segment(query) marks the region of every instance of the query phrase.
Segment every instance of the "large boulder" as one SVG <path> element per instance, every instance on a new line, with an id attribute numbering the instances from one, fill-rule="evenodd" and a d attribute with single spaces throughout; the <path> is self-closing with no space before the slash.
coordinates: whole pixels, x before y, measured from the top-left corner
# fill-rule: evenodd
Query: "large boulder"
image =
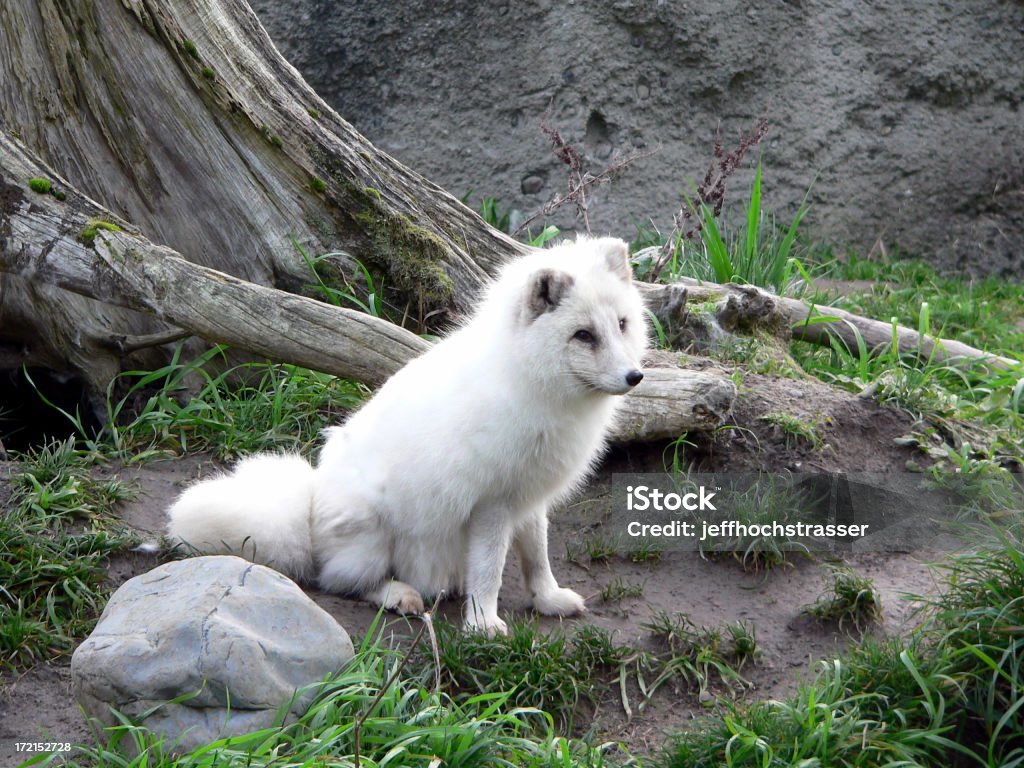
<path id="1" fill-rule="evenodd" d="M 379 147 L 459 196 L 473 189 L 472 205 L 484 194 L 501 198 L 503 207 L 531 211 L 566 188 L 566 176 L 539 127 L 543 116 L 569 141 L 585 150 L 585 167 L 598 170 L 632 149 L 662 149 L 624 172 L 612 184 L 592 192 L 589 218 L 596 231 L 627 236 L 650 216 L 665 234 L 690 180 L 700 181 L 710 159 L 714 133 L 720 126 L 727 150 L 765 113 L 772 125 L 763 145 L 765 204 L 788 220 L 813 182 L 808 230 L 830 243 L 850 243 L 864 253 L 878 240 L 945 266 L 1024 277 L 1024 177 L 1023 146 L 1024 3 L 993 0 L 958 3 L 911 0 L 877 3 L 824 0 L 801 2 L 614 0 L 467 3 L 454 0 L 367 3 L 360 0 L 251 0 L 277 46 L 329 103 Z M 730 185 L 728 210 L 741 212 L 759 150 L 754 150 Z M 573 226 L 568 209 L 554 223 Z"/>
<path id="2" fill-rule="evenodd" d="M 291 701 L 290 716 L 302 714 L 315 694 L 314 685 L 339 670 L 355 653 L 348 634 L 334 619 L 306 596 L 296 584 L 275 571 L 233 556 L 191 558 L 162 565 L 123 584 L 112 597 L 92 634 L 75 650 L 71 666 L 74 695 L 88 716 L 107 726 L 118 722 L 111 708 L 135 719 L 162 702 L 188 695 L 186 700 L 161 707 L 143 722 L 146 727 L 165 736 L 178 749 L 189 750 L 223 736 L 236 735 L 272 725 L 280 707 Z"/>

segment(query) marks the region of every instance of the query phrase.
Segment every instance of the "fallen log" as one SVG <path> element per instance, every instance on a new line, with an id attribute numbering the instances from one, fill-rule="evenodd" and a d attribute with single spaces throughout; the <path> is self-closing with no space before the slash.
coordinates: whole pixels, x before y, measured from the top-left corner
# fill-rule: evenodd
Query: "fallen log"
<path id="1" fill-rule="evenodd" d="M 156 335 L 155 343 L 180 335 L 178 328 L 206 339 L 278 361 L 291 363 L 376 385 L 428 348 L 427 341 L 385 320 L 253 283 L 187 261 L 171 248 L 152 243 L 126 223 L 118 221 L 92 201 L 80 196 L 62 201 L 11 182 L 9 162 L 0 185 L 0 270 L 34 285 L 46 286 L 151 315 L 172 328 L 164 335 Z M 614 440 L 653 440 L 716 427 L 725 417 L 737 392 L 730 381 L 706 374 L 677 369 L 655 369 L 628 399 Z M 14 174 L 28 179 L 33 169 L 25 168 Z M 125 343 L 116 337 L 107 347 Z"/>
<path id="2" fill-rule="evenodd" d="M 320 258 L 325 282 L 337 288 L 362 265 L 375 282 L 375 295 L 431 328 L 472 307 L 478 287 L 498 265 L 526 247 L 491 227 L 451 195 L 376 147 L 322 101 L 277 50 L 245 0 L 38 0 L 4 3 L 0 5 L 0 120 L 5 141 L 0 154 L 21 153 L 57 169 L 3 177 L 23 190 L 31 177 L 47 181 L 73 205 L 80 201 L 79 191 L 134 225 L 153 242 L 170 246 L 187 260 L 260 284 L 302 293 L 311 276 L 304 254 Z M 0 275 L 0 371 L 39 367 L 79 379 L 94 392 L 122 370 L 160 367 L 167 362 L 166 347 L 146 347 L 163 329 L 149 316 Z M 123 337 L 127 357 L 98 340 Z"/>
<path id="3" fill-rule="evenodd" d="M 793 338 L 824 346 L 840 344 L 857 355 L 861 342 L 869 355 L 877 356 L 890 350 L 895 336 L 899 353 L 935 363 L 974 360 L 996 370 L 1015 370 L 1021 367 L 1020 361 L 984 351 L 958 341 L 924 334 L 910 328 L 857 315 L 839 308 L 806 302 L 800 299 L 779 296 L 758 287 L 746 285 L 710 283 L 684 277 L 672 285 L 641 284 L 641 289 L 649 308 L 666 327 L 683 323 L 690 304 L 713 303 L 716 320 L 723 330 L 733 332 L 758 328 L 791 334 Z"/>
<path id="4" fill-rule="evenodd" d="M 615 442 L 652 441 L 676 438 L 688 431 L 708 431 L 724 423 L 737 396 L 736 386 L 727 378 L 711 374 L 675 368 L 645 368 L 645 378 L 631 394 L 626 396 L 620 408 L 611 439 Z"/>

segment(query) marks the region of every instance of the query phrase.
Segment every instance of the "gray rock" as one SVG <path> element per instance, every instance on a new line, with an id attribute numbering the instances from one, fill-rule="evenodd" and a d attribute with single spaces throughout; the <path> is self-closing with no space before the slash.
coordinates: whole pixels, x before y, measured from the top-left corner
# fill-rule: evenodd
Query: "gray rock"
<path id="1" fill-rule="evenodd" d="M 524 195 L 534 195 L 540 192 L 544 185 L 544 180 L 541 176 L 531 175 L 522 179 L 521 186 L 521 190 Z"/>
<path id="2" fill-rule="evenodd" d="M 252 4 L 278 47 L 326 100 L 373 143 L 458 196 L 473 189 L 472 207 L 486 194 L 529 214 L 542 203 L 522 180 L 524 169 L 549 174 L 543 196 L 565 189 L 565 169 L 553 156 L 539 126 L 543 118 L 586 155 L 588 170 L 597 171 L 637 146 L 660 147 L 659 154 L 637 163 L 591 194 L 589 216 L 595 231 L 628 237 L 649 218 L 666 234 L 689 181 L 700 182 L 710 159 L 716 127 L 727 150 L 766 112 L 772 125 L 763 145 L 765 204 L 787 222 L 813 182 L 807 234 L 866 253 L 877 240 L 948 267 L 1024 276 L 1024 116 L 1024 3 L 993 0 L 959 3 L 910 0 L 868 4 L 841 0 L 771 3 L 629 0 L 558 3 L 535 0 L 492 6 L 446 0 L 430 3 L 399 0 L 387 3 L 253 0 Z M 730 184 L 727 208 L 740 214 L 759 151 L 755 149 Z M 576 225 L 570 205 L 551 222 L 568 229 Z"/>
<path id="3" fill-rule="evenodd" d="M 227 735 L 236 735 L 273 724 L 279 708 L 291 700 L 297 689 L 317 683 L 341 668 L 355 653 L 347 632 L 287 578 L 270 569 L 236 557 L 218 556 L 195 558 L 164 564 L 123 584 L 111 598 L 92 634 L 75 650 L 71 665 L 73 694 L 88 715 L 109 726 L 116 723 L 111 707 L 134 719 L 163 701 L 194 694 L 184 702 L 166 705 L 145 720 L 145 725 L 185 751 Z M 315 692 L 308 690 L 291 702 L 291 716 L 304 713 Z"/>

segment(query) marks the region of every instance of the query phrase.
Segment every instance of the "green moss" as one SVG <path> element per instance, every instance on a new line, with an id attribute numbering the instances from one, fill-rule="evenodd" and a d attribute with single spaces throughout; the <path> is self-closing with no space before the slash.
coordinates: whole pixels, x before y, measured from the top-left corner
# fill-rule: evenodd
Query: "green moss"
<path id="1" fill-rule="evenodd" d="M 29 180 L 28 185 L 31 190 L 39 194 L 50 194 L 56 199 L 61 201 L 65 200 L 65 193 L 53 185 L 51 181 L 45 178 L 40 177 L 36 177 Z"/>
<path id="2" fill-rule="evenodd" d="M 382 210 L 382 194 L 374 187 L 354 180 L 347 169 L 315 145 L 308 145 L 307 149 L 316 166 L 329 177 L 353 204 L 346 206 L 349 210 L 362 210 L 354 215 L 355 221 L 371 241 L 371 258 L 386 272 L 391 286 L 410 297 L 421 299 L 432 308 L 450 305 L 455 291 L 454 283 L 444 268 L 450 254 L 444 240 L 434 232 L 418 224 L 413 215 Z"/>
<path id="3" fill-rule="evenodd" d="M 318 109 L 312 108 L 307 108 L 307 112 L 312 119 L 317 120 L 320 118 L 321 114 Z"/>
<path id="4" fill-rule="evenodd" d="M 269 138 L 270 143 L 276 148 L 280 149 L 283 145 L 283 141 L 279 136 L 275 135 L 271 135 Z"/>
<path id="5" fill-rule="evenodd" d="M 201 71 L 202 77 L 209 80 L 213 80 L 216 76 L 215 70 L 209 67 L 203 67 Z"/>
<path id="6" fill-rule="evenodd" d="M 804 371 L 791 355 L 785 342 L 765 332 L 755 332 L 751 335 L 735 334 L 727 335 L 716 342 L 712 355 L 717 360 L 743 367 L 746 372 L 796 379 L 806 378 Z"/>
<path id="7" fill-rule="evenodd" d="M 421 295 L 428 303 L 449 303 L 454 293 L 454 283 L 443 267 L 447 256 L 447 248 L 441 238 L 433 232 L 420 226 L 404 215 L 382 214 L 374 207 L 356 216 L 373 242 L 374 252 L 383 262 L 392 281 L 411 295 Z"/>
<path id="8" fill-rule="evenodd" d="M 324 193 L 326 190 L 326 184 L 323 180 L 318 177 L 312 177 L 310 181 L 310 187 L 314 192 L 319 193 Z"/>
<path id="9" fill-rule="evenodd" d="M 51 192 L 52 188 L 52 183 L 47 179 L 39 177 L 36 177 L 29 180 L 28 185 L 31 190 L 39 194 L 47 194 Z"/>
<path id="10" fill-rule="evenodd" d="M 200 59 L 199 53 L 196 45 L 193 41 L 189 40 L 184 40 L 182 44 L 184 49 L 193 59 L 198 60 Z"/>
<path id="11" fill-rule="evenodd" d="M 99 230 L 118 232 L 122 231 L 121 227 L 111 222 L 99 218 L 95 218 L 90 220 L 80 233 L 80 240 L 88 246 L 94 245 L 96 235 Z"/>

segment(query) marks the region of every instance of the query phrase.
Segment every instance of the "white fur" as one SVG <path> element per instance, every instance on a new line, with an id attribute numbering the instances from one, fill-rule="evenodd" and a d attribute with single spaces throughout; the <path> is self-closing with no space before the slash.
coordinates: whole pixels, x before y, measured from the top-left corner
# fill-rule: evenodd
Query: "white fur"
<path id="1" fill-rule="evenodd" d="M 400 370 L 342 427 L 329 428 L 316 470 L 302 470 L 296 457 L 259 457 L 242 462 L 233 474 L 189 488 L 171 509 L 170 534 L 204 551 L 224 551 L 223 541 L 251 556 L 241 540 L 255 544 L 255 557 L 301 579 L 314 572 L 322 589 L 360 595 L 399 611 L 422 611 L 422 596 L 457 590 L 466 596 L 465 625 L 493 632 L 507 629 L 496 608 L 507 551 L 515 545 L 537 611 L 564 616 L 585 610 L 581 596 L 559 587 L 551 571 L 547 550 L 547 512 L 551 505 L 571 493 L 599 458 L 618 397 L 630 389 L 647 337 L 642 301 L 629 279 L 625 243 L 606 238 L 566 244 L 513 261 L 490 287 L 475 313 L 460 329 Z M 575 336 L 579 330 L 589 331 L 595 344 Z"/>
<path id="2" fill-rule="evenodd" d="M 201 552 L 220 552 L 238 555 L 252 561 L 270 566 L 298 580 L 308 580 L 314 576 L 310 526 L 314 470 L 303 458 L 292 455 L 258 455 L 241 460 L 232 473 L 198 483 L 185 490 L 169 510 L 168 538 L 174 543 L 180 542 Z"/>

